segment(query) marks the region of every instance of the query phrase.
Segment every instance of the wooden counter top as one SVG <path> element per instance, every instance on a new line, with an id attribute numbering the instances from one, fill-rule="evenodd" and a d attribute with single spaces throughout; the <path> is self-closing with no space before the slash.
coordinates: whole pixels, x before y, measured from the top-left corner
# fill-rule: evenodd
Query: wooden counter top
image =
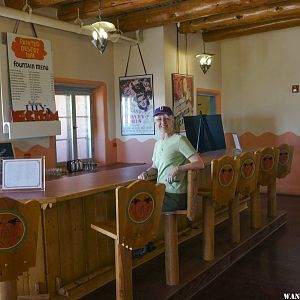
<path id="1" fill-rule="evenodd" d="M 46 186 L 45 191 L 0 191 L 0 197 L 7 197 L 24 202 L 31 200 L 37 200 L 42 204 L 54 203 L 67 200 L 85 196 L 108 190 L 111 190 L 120 185 L 125 185 L 136 179 L 138 175 L 150 166 L 146 164 L 141 165 L 130 166 L 114 169 L 106 170 L 102 170 L 90 173 L 77 174 L 74 176 L 65 176 L 55 179 L 46 182 Z"/>

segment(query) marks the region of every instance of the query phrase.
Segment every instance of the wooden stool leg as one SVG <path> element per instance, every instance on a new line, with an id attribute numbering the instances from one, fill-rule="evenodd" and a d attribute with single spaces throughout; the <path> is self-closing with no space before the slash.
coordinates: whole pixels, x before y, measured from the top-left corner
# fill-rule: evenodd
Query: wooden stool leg
<path id="1" fill-rule="evenodd" d="M 6 299 L 12 300 L 16 300 L 17 298 L 17 285 L 16 280 L 12 280 L 14 281 L 10 281 L 0 282 L 0 300 L 8 300 Z"/>
<path id="2" fill-rule="evenodd" d="M 115 240 L 115 260 L 116 294 L 116 299 L 119 300 L 124 299 L 129 300 L 133 299 L 132 276 L 132 262 L 131 251 L 127 248 L 121 245 Z"/>
<path id="3" fill-rule="evenodd" d="M 231 235 L 231 239 L 233 243 L 237 243 L 240 242 L 240 219 L 239 200 L 239 194 L 237 194 L 233 200 L 231 204 L 229 209 L 230 215 L 230 219 Z"/>
<path id="4" fill-rule="evenodd" d="M 214 206 L 212 200 L 209 198 L 204 197 L 203 200 L 203 259 L 207 261 L 214 259 Z"/>
<path id="5" fill-rule="evenodd" d="M 260 191 L 259 186 L 252 192 L 251 197 L 251 224 L 252 228 L 257 229 L 261 228 L 262 224 L 262 212 L 260 195 Z"/>
<path id="6" fill-rule="evenodd" d="M 164 214 L 164 228 L 165 250 L 165 259 L 166 281 L 166 285 L 177 285 L 179 282 L 179 266 L 178 247 L 177 224 L 177 218 L 176 214 Z"/>
<path id="7" fill-rule="evenodd" d="M 269 185 L 267 190 L 268 192 L 268 217 L 273 218 L 271 217 L 276 217 L 277 213 L 277 208 L 276 191 L 276 182 L 270 185 Z"/>

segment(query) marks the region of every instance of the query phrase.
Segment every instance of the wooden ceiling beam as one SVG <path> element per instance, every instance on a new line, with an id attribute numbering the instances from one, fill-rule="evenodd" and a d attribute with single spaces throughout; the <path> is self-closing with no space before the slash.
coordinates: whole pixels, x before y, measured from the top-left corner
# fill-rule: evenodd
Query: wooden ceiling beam
<path id="1" fill-rule="evenodd" d="M 159 8 L 154 8 L 150 10 L 138 12 L 127 15 L 122 15 L 118 17 L 120 29 L 124 32 L 153 27 L 174 23 L 192 20 L 197 18 L 224 13 L 231 13 L 237 10 L 248 9 L 252 7 L 255 7 L 272 3 L 280 2 L 280 0 L 208 0 L 188 0 L 173 4 L 172 5 Z"/>
<path id="2" fill-rule="evenodd" d="M 213 31 L 203 32 L 203 40 L 206 42 L 210 42 L 217 41 L 229 38 L 231 38 L 253 34 L 270 31 L 277 30 L 294 27 L 296 26 L 300 26 L 300 16 L 289 19 L 277 20 L 273 22 L 250 25 L 246 25 L 237 27 L 232 27 L 225 29 L 215 30 Z"/>
<path id="3" fill-rule="evenodd" d="M 53 6 L 61 3 L 65 1 L 61 0 L 28 0 L 28 3 L 33 9 L 36 8 L 44 7 L 49 6 Z M 24 6 L 25 1 L 21 0 L 5 0 L 5 5 L 8 7 L 21 10 Z"/>
<path id="4" fill-rule="evenodd" d="M 115 15 L 123 14 L 142 9 L 146 9 L 155 5 L 165 5 L 166 3 L 170 3 L 171 0 L 101 0 L 101 15 L 105 17 Z M 80 18 L 82 19 L 91 17 L 95 17 L 99 15 L 99 2 L 94 0 L 90 0 L 86 1 L 78 2 L 61 6 L 58 10 L 58 16 L 60 20 L 67 21 L 71 21 L 77 18 L 77 13 L 79 8 Z"/>
<path id="5" fill-rule="evenodd" d="M 208 31 L 222 29 L 229 27 L 246 25 L 250 25 L 258 23 L 261 23 L 262 19 L 265 22 L 271 22 L 275 20 L 300 16 L 300 4 L 299 0 L 292 0 L 268 5 L 260 6 L 255 8 L 242 11 L 238 11 L 233 13 L 227 14 L 215 15 L 202 18 L 182 23 L 180 25 L 179 31 L 182 33 L 187 33 L 201 31 Z"/>

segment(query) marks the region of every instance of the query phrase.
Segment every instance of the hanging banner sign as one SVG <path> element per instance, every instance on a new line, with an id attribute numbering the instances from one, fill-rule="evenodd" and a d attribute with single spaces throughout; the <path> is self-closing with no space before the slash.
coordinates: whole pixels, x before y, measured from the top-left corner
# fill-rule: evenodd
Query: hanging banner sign
<path id="1" fill-rule="evenodd" d="M 58 120 L 58 114 L 55 103 L 54 78 L 52 64 L 51 46 L 50 41 L 42 39 L 18 35 L 18 34 L 7 33 L 7 42 L 9 69 L 11 97 L 12 101 L 12 118 L 13 122 L 42 121 L 49 121 Z"/>

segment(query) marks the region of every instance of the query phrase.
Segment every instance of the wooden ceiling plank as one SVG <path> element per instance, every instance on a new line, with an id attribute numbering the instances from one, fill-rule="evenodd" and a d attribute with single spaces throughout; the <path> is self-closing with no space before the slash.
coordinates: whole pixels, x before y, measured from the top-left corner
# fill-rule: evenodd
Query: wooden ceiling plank
<path id="1" fill-rule="evenodd" d="M 300 26 L 300 16 L 288 19 L 276 20 L 272 22 L 267 23 L 255 24 L 246 26 L 233 27 L 221 30 L 217 30 L 205 32 L 203 32 L 203 40 L 206 42 L 211 42 L 223 40 L 225 39 L 248 35 L 265 32 L 270 31 L 277 30 L 294 27 L 296 26 Z"/>
<path id="2" fill-rule="evenodd" d="M 170 2 L 170 0 L 106 0 L 102 0 L 101 5 L 101 14 L 105 17 L 115 15 L 124 14 L 141 9 L 152 7 L 155 5 L 164 5 Z M 97 1 L 89 0 L 70 4 L 59 7 L 58 11 L 58 15 L 59 19 L 66 21 L 70 21 L 76 19 L 78 8 L 80 13 L 80 18 L 84 19 L 85 18 L 94 17 L 99 15 L 99 2 Z"/>
<path id="3" fill-rule="evenodd" d="M 235 11 L 272 3 L 283 2 L 279 0 L 202 0 L 201 2 L 198 0 L 186 0 L 172 5 L 159 8 L 155 8 L 147 11 L 143 11 L 118 17 L 120 28 L 123 32 L 165 25 L 167 24 L 187 21 L 206 16 L 224 13 L 230 13 Z"/>
<path id="4" fill-rule="evenodd" d="M 299 0 L 292 0 L 263 6 L 255 7 L 257 8 L 242 11 L 238 11 L 234 13 L 210 16 L 182 23 L 180 25 L 179 31 L 182 33 L 187 33 L 196 32 L 201 30 L 206 31 L 216 30 L 234 26 L 248 25 L 252 24 L 259 23 L 263 20 L 267 21 L 271 21 L 274 19 L 281 19 L 299 16 L 300 14 L 300 4 Z"/>

